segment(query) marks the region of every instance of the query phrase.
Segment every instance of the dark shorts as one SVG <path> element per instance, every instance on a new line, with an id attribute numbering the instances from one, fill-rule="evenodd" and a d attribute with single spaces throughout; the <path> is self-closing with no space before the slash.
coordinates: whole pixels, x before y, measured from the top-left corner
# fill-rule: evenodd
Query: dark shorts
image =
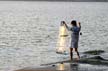
<path id="1" fill-rule="evenodd" d="M 78 42 L 71 42 L 71 44 L 70 48 L 78 48 Z"/>
<path id="2" fill-rule="evenodd" d="M 71 44 L 70 48 L 78 48 L 79 35 L 73 34 L 71 36 Z"/>

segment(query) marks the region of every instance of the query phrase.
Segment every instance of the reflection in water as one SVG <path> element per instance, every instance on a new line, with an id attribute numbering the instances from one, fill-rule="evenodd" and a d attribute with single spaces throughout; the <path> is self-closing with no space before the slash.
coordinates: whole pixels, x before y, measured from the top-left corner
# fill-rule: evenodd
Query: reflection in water
<path id="1" fill-rule="evenodd" d="M 65 67 L 64 63 L 60 63 L 57 68 L 57 70 L 65 70 Z"/>
<path id="2" fill-rule="evenodd" d="M 80 66 L 76 63 L 70 63 L 70 64 L 69 68 L 68 65 L 63 63 L 61 63 L 57 66 L 57 70 L 64 70 L 75 71 L 79 71 L 79 67 L 77 66 Z"/>
<path id="3" fill-rule="evenodd" d="M 79 71 L 78 66 L 78 64 L 74 63 L 75 64 L 71 63 L 70 66 L 69 70 L 70 69 L 69 71 Z"/>

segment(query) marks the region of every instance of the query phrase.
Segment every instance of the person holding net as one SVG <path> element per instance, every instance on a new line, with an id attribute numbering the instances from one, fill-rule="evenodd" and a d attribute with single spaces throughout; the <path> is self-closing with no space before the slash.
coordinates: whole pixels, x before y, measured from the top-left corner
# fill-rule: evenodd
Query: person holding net
<path id="1" fill-rule="evenodd" d="M 81 59 L 80 58 L 80 56 L 78 50 L 78 46 L 79 38 L 79 34 L 83 34 L 81 33 L 79 33 L 81 29 L 81 25 L 79 21 L 79 23 L 76 22 L 76 20 L 72 20 L 71 23 L 71 27 L 67 27 L 69 26 L 64 22 L 66 21 L 63 21 L 63 25 L 64 23 L 66 27 L 70 32 L 71 30 L 71 40 L 70 53 L 70 58 L 72 61 L 73 57 L 73 48 L 77 54 L 77 60 Z"/>

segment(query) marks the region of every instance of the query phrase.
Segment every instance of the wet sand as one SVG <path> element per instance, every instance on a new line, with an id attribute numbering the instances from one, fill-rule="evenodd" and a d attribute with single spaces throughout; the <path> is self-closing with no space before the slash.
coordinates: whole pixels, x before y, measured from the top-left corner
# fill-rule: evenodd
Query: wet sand
<path id="1" fill-rule="evenodd" d="M 84 64 L 75 62 L 71 63 L 73 62 L 70 62 L 66 63 L 59 63 L 53 64 L 55 63 L 50 64 L 52 63 L 48 64 L 45 64 L 39 68 L 34 67 L 36 66 L 32 67 L 27 67 L 22 69 L 16 70 L 14 71 L 108 71 L 108 67 L 107 66 L 97 65 Z"/>

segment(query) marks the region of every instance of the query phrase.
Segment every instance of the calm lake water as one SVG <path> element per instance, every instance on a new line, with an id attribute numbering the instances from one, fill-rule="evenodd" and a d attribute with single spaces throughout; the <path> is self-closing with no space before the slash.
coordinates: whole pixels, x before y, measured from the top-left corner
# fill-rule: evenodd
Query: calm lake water
<path id="1" fill-rule="evenodd" d="M 58 31 L 60 23 L 60 21 L 65 20 L 68 24 L 74 19 L 81 22 L 82 27 L 82 31 L 83 35 L 81 36 L 80 37 L 79 47 L 79 51 L 82 52 L 89 50 L 99 49 L 106 50 L 104 51 L 108 52 L 108 3 L 100 2 L 89 2 L 91 3 L 85 2 L 44 2 L 26 1 L 28 2 L 20 1 L 0 1 L 0 71 L 11 71 L 16 69 L 30 66 L 34 66 L 38 67 L 41 64 L 53 62 L 62 60 L 70 56 L 60 55 L 55 53 L 55 49 L 58 37 Z"/>

